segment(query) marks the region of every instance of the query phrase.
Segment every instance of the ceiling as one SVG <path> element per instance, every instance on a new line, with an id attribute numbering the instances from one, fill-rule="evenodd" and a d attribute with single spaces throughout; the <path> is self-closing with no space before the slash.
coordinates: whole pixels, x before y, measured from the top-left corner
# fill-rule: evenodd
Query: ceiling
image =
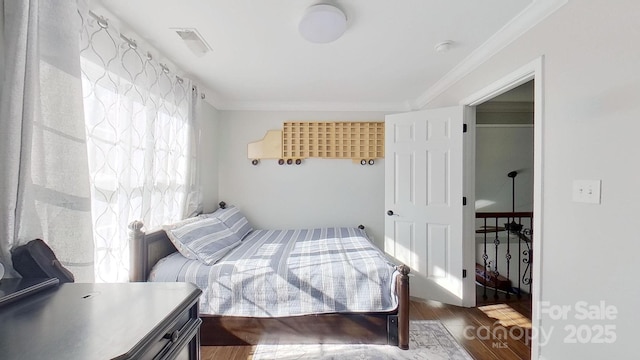
<path id="1" fill-rule="evenodd" d="M 208 101 L 220 109 L 291 110 L 344 110 L 399 111 L 419 108 L 465 73 L 517 37 L 541 18 L 539 6 L 550 2 L 538 0 L 400 0 L 342 0 L 332 1 L 346 13 L 348 20 L 347 30 L 339 40 L 325 44 L 314 44 L 303 39 L 296 28 L 306 8 L 323 0 L 133 0 L 95 0 L 93 10 L 116 18 L 126 36 L 130 31 L 154 47 L 187 75 L 206 88 Z M 195 56 L 175 32 L 175 28 L 196 28 L 213 50 L 202 56 Z M 446 40 L 454 42 L 447 52 L 435 52 L 434 45 Z"/>

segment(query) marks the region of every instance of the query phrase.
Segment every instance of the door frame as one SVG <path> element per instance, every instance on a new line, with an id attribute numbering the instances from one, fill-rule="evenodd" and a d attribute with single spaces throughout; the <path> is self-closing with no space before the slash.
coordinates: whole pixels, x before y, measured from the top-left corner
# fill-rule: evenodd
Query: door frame
<path id="1" fill-rule="evenodd" d="M 493 82 L 480 90 L 461 100 L 458 104 L 473 107 L 512 89 L 530 80 L 534 80 L 534 154 L 533 225 L 533 233 L 532 246 L 533 250 L 532 273 L 532 325 L 535 335 L 541 324 L 539 310 L 542 285 L 541 257 L 543 242 L 542 236 L 543 226 L 543 160 L 544 98 L 544 55 L 536 59 L 507 75 Z M 475 180 L 475 171 L 464 173 L 473 175 L 473 179 L 465 175 L 465 189 L 471 191 L 467 196 L 471 204 L 475 204 Z M 538 359 L 540 351 L 539 340 L 537 336 L 532 336 L 531 351 L 531 359 Z M 471 168 L 475 170 L 475 148 L 471 149 L 470 144 L 465 147 L 465 158 L 473 164 Z M 465 218 L 465 234 L 474 229 L 475 217 L 471 219 Z M 470 241 L 467 245 L 472 254 L 475 254 L 474 241 Z M 471 290 L 475 302 L 475 285 Z"/>

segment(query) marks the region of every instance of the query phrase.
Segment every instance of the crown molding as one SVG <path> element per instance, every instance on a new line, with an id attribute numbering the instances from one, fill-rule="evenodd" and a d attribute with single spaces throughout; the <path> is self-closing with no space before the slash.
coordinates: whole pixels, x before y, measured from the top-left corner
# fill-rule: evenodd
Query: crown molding
<path id="1" fill-rule="evenodd" d="M 432 86 L 424 92 L 421 96 L 417 98 L 413 107 L 419 109 L 424 107 L 448 89 L 455 83 L 463 78 L 498 52 L 503 49 L 550 15 L 566 4 L 569 0 L 534 0 L 534 1 L 473 52 L 446 74 Z"/>
<path id="2" fill-rule="evenodd" d="M 410 111 L 411 108 L 408 102 L 311 102 L 276 102 L 228 101 L 217 101 L 213 100 L 209 103 L 219 110 L 244 111 L 324 111 L 367 112 L 403 112 Z"/>
<path id="3" fill-rule="evenodd" d="M 217 110 L 220 110 L 224 103 L 220 101 L 220 96 L 215 92 L 209 88 L 208 88 L 203 85 L 201 85 L 201 92 L 204 96 L 204 97 L 203 101 L 207 103 Z"/>

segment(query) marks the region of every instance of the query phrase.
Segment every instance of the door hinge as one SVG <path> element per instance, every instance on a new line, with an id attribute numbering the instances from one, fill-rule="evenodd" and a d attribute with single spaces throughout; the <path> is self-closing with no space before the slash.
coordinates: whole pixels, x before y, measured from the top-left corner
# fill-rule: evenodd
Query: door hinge
<path id="1" fill-rule="evenodd" d="M 462 271 L 462 277 L 465 278 L 467 277 L 467 271 L 468 270 L 464 269 Z"/>
<path id="2" fill-rule="evenodd" d="M 467 202 L 467 198 L 465 196 L 464 198 L 463 196 L 462 201 L 463 206 L 466 206 Z"/>
<path id="3" fill-rule="evenodd" d="M 463 133 L 466 133 L 467 131 L 467 124 L 463 124 Z"/>

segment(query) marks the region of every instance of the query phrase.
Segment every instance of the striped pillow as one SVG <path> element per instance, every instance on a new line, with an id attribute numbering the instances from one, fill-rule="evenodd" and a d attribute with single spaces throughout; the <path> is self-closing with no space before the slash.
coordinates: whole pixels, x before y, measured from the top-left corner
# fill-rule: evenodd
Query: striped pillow
<path id="1" fill-rule="evenodd" d="M 216 262 L 232 249 L 241 243 L 241 239 L 227 227 L 223 222 L 216 218 L 211 218 L 201 219 L 197 218 L 197 221 L 183 223 L 179 227 L 174 225 L 163 227 L 169 238 L 183 256 L 193 259 L 194 257 L 206 265 L 212 265 Z"/>
<path id="2" fill-rule="evenodd" d="M 185 257 L 189 259 L 197 259 L 197 256 L 190 249 L 186 247 L 180 242 L 175 240 L 175 238 L 172 233 L 174 229 L 179 229 L 190 223 L 202 220 L 197 217 L 192 217 L 177 222 L 170 225 L 163 225 L 162 227 L 165 231 L 167 235 L 178 251 Z"/>
<path id="3" fill-rule="evenodd" d="M 234 232 L 240 239 L 244 239 L 248 233 L 252 231 L 253 229 L 244 215 L 240 211 L 239 209 L 234 206 L 230 206 L 224 209 L 220 208 L 214 212 L 209 214 L 203 214 L 199 217 L 206 218 L 216 218 L 223 222 L 226 226 Z"/>

